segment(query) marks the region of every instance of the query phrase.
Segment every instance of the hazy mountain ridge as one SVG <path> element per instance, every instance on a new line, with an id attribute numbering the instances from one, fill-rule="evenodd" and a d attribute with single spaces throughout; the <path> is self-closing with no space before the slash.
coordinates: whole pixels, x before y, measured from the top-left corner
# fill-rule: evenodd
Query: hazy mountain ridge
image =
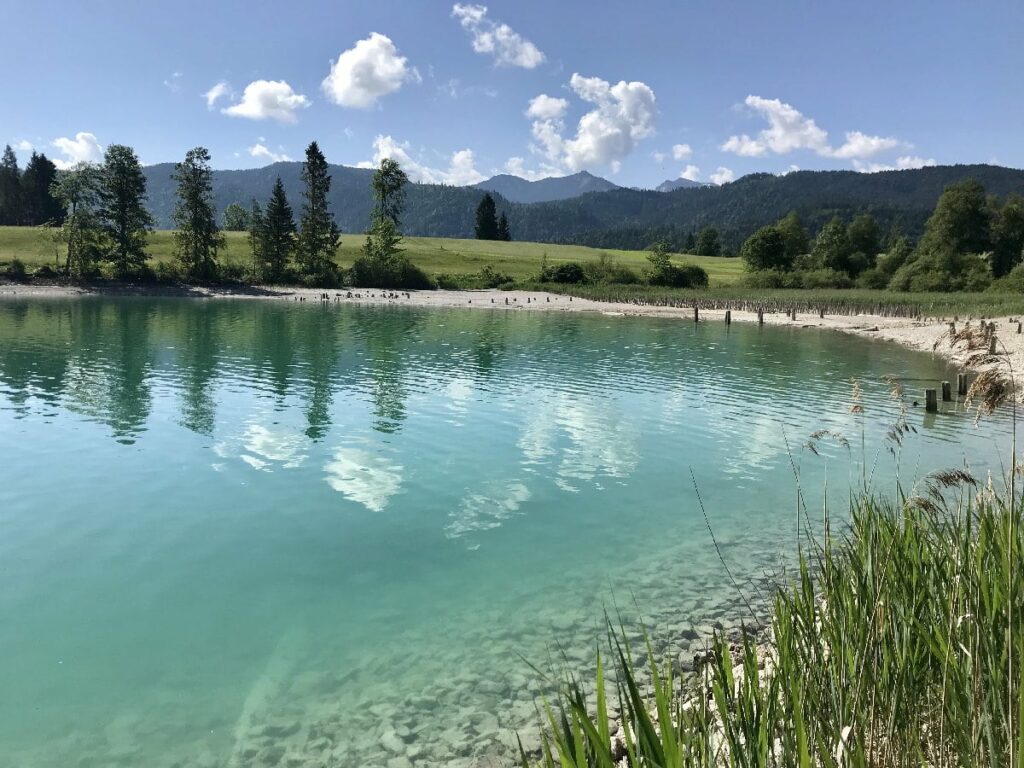
<path id="1" fill-rule="evenodd" d="M 868 174 L 851 171 L 799 171 L 780 176 L 765 173 L 749 175 L 726 185 L 683 188 L 668 192 L 616 188 L 558 200 L 520 204 L 494 192 L 498 210 L 508 213 L 514 239 L 591 245 L 599 247 L 643 248 L 659 237 L 679 246 L 691 229 L 715 225 L 727 246 L 734 249 L 753 231 L 795 209 L 813 232 L 835 214 L 849 219 L 859 211 L 872 212 L 884 229 L 895 223 L 913 236 L 920 233 L 945 185 L 966 178 L 975 178 L 992 194 L 1002 197 L 1011 193 L 1024 194 L 1024 171 L 989 165 L 957 165 Z M 413 236 L 473 237 L 475 209 L 483 193 L 481 188 L 426 184 L 410 184 L 402 230 Z M 265 204 L 275 177 L 280 176 L 298 217 L 301 207 L 301 162 L 284 162 L 256 169 L 214 172 L 214 193 L 218 211 L 237 201 L 247 208 L 253 198 Z M 364 232 L 369 224 L 371 205 L 369 186 L 372 170 L 331 165 L 332 185 L 329 202 L 344 236 Z M 159 227 L 171 227 L 175 196 L 172 163 L 146 167 L 150 206 Z"/>
<path id="2" fill-rule="evenodd" d="M 568 199 L 592 192 L 603 192 L 622 188 L 601 177 L 583 171 L 578 173 L 562 177 L 551 177 L 532 181 L 508 174 L 500 174 L 472 186 L 476 188 L 498 193 L 511 202 L 522 203 L 532 203 Z"/>

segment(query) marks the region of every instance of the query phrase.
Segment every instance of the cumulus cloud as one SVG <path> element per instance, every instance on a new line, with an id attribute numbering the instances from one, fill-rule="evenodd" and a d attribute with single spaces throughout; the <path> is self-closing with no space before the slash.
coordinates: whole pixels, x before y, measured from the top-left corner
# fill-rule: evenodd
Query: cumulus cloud
<path id="1" fill-rule="evenodd" d="M 562 119 L 565 115 L 568 108 L 568 101 L 562 98 L 552 97 L 545 94 L 541 94 L 532 99 L 529 104 L 525 114 L 532 119 L 537 120 L 555 120 Z"/>
<path id="2" fill-rule="evenodd" d="M 710 174 L 709 178 L 714 184 L 719 185 L 733 181 L 735 179 L 735 175 L 733 171 L 726 167 L 719 166 L 715 173 Z"/>
<path id="3" fill-rule="evenodd" d="M 902 156 L 897 158 L 894 164 L 878 163 L 868 163 L 855 159 L 853 163 L 855 170 L 860 172 L 871 173 L 886 171 L 912 169 L 935 166 L 937 164 L 934 158 L 925 158 L 918 156 Z"/>
<path id="4" fill-rule="evenodd" d="M 458 19 L 463 28 L 471 35 L 473 50 L 479 53 L 492 55 L 496 64 L 502 66 L 513 66 L 532 69 L 540 65 L 545 59 L 544 54 L 531 42 L 525 39 L 506 24 L 495 22 L 487 17 L 488 10 L 486 6 L 473 4 L 454 4 L 451 15 Z"/>
<path id="5" fill-rule="evenodd" d="M 27 140 L 23 139 L 16 141 L 13 145 L 13 149 L 20 152 L 30 152 L 34 149 L 34 145 Z"/>
<path id="6" fill-rule="evenodd" d="M 95 135 L 88 132 L 79 132 L 72 138 L 63 137 L 55 139 L 52 144 L 59 152 L 63 154 L 65 158 L 55 158 L 54 163 L 60 169 L 68 169 L 81 162 L 94 163 L 103 162 L 103 148 L 99 143 Z"/>
<path id="7" fill-rule="evenodd" d="M 696 182 L 700 180 L 700 169 L 695 165 L 689 163 L 680 174 L 680 178 Z"/>
<path id="8" fill-rule="evenodd" d="M 845 142 L 836 148 L 830 144 L 827 131 L 821 128 L 811 119 L 792 106 L 777 99 L 767 99 L 750 94 L 744 101 L 746 106 L 764 118 L 768 123 L 768 128 L 761 131 L 754 137 L 744 134 L 730 136 L 720 147 L 721 150 L 749 157 L 761 156 L 770 151 L 776 154 L 784 154 L 797 150 L 810 150 L 821 156 L 852 160 L 855 166 L 864 165 L 863 161 L 886 151 L 910 145 L 896 138 L 871 135 L 858 131 L 845 132 Z"/>
<path id="9" fill-rule="evenodd" d="M 375 32 L 368 38 L 357 41 L 353 47 L 341 53 L 336 61 L 332 63 L 330 73 L 322 82 L 321 87 L 328 99 L 338 105 L 357 108 L 370 108 L 382 97 L 400 89 L 405 82 L 410 80 L 421 81 L 419 74 L 415 68 L 410 68 L 405 57 L 400 56 L 392 40 L 386 36 Z"/>
<path id="10" fill-rule="evenodd" d="M 547 166 L 555 172 L 571 172 L 608 166 L 614 174 L 619 168 L 622 160 L 632 152 L 637 142 L 654 133 L 655 97 L 653 90 L 644 83 L 621 81 L 615 85 L 596 77 L 585 77 L 575 72 L 570 81 L 570 87 L 580 99 L 594 106 L 580 118 L 574 137 L 565 135 L 564 116 L 568 107 L 566 100 L 542 95 L 532 99 L 525 114 L 533 120 L 531 151 L 543 157 Z"/>
<path id="11" fill-rule="evenodd" d="M 256 120 L 273 119 L 283 123 L 297 123 L 296 111 L 310 106 L 311 102 L 306 96 L 296 93 L 286 81 L 257 80 L 250 83 L 244 90 L 241 101 L 222 110 L 225 115 Z"/>
<path id="12" fill-rule="evenodd" d="M 290 161 L 292 158 L 283 152 L 275 152 L 270 149 L 261 142 L 258 142 L 247 149 L 251 157 L 265 159 L 272 163 Z"/>
<path id="13" fill-rule="evenodd" d="M 672 155 L 675 160 L 682 160 L 692 156 L 692 149 L 689 144 L 677 144 L 672 147 Z"/>
<path id="14" fill-rule="evenodd" d="M 378 135 L 373 141 L 374 151 L 373 161 L 358 162 L 357 167 L 370 168 L 378 166 L 382 160 L 386 158 L 394 160 L 399 163 L 412 181 L 426 183 L 446 184 L 461 186 L 471 185 L 483 180 L 485 176 L 476 169 L 474 153 L 470 148 L 459 150 L 451 154 L 447 170 L 428 166 L 416 160 L 409 154 L 410 144 L 406 142 L 399 142 L 389 135 Z"/>
<path id="15" fill-rule="evenodd" d="M 864 159 L 872 157 L 884 151 L 898 147 L 903 144 L 897 139 L 890 137 L 870 136 L 858 131 L 846 132 L 846 142 L 831 153 L 833 157 L 848 159 Z"/>
<path id="16" fill-rule="evenodd" d="M 225 81 L 220 81 L 213 86 L 202 95 L 207 104 L 207 108 L 212 110 L 215 106 L 218 100 L 225 98 L 231 98 L 233 94 L 229 84 Z"/>
<path id="17" fill-rule="evenodd" d="M 515 156 L 508 159 L 503 169 L 508 173 L 528 180 L 533 181 L 554 176 L 563 175 L 558 168 L 543 164 L 537 169 L 528 169 L 525 165 L 525 159 L 519 156 Z"/>

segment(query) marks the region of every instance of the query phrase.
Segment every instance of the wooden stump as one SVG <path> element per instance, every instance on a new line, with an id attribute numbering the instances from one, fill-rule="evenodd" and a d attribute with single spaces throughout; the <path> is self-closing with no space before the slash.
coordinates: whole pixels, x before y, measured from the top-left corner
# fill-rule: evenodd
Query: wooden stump
<path id="1" fill-rule="evenodd" d="M 947 381 L 943 381 L 941 384 L 942 399 L 944 402 L 948 402 L 952 401 L 951 388 L 951 384 Z"/>
<path id="2" fill-rule="evenodd" d="M 967 375 L 966 373 L 959 373 L 957 379 L 957 383 L 958 395 L 962 396 L 966 395 L 968 390 Z"/>
<path id="3" fill-rule="evenodd" d="M 937 390 L 934 388 L 928 388 L 925 390 L 926 412 L 934 413 L 938 411 Z"/>

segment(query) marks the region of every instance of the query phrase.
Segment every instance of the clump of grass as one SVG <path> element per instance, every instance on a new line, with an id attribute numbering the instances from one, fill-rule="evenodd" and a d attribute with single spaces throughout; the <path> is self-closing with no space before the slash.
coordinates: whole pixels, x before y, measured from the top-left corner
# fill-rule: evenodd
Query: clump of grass
<path id="1" fill-rule="evenodd" d="M 924 496 L 912 496 L 897 504 L 866 495 L 855 502 L 850 528 L 844 536 L 803 554 L 794 583 L 778 592 L 771 611 L 771 640 L 762 648 L 749 635 L 738 647 L 716 638 L 703 677 L 694 688 L 682 684 L 669 665 L 659 666 L 648 650 L 650 689 L 642 689 L 623 634 L 609 633 L 617 674 L 612 693 L 621 714 L 618 738 L 610 729 L 607 688 L 600 660 L 593 699 L 578 682 L 571 683 L 555 707 L 547 707 L 548 727 L 539 764 L 546 766 L 814 766 L 1024 765 L 1024 683 L 1020 661 L 1024 656 L 1024 575 L 1019 500 L 988 488 L 975 493 L 976 480 L 960 469 L 928 476 Z M 945 502 L 950 490 L 958 491 L 956 500 Z"/>

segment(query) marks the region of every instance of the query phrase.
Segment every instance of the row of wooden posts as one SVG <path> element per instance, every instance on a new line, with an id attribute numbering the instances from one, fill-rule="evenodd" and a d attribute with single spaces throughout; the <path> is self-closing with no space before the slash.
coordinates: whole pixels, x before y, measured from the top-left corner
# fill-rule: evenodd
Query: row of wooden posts
<path id="1" fill-rule="evenodd" d="M 925 388 L 925 410 L 932 413 L 939 412 L 939 388 Z M 989 354 L 996 354 L 997 340 L 994 323 L 986 324 L 982 321 L 989 339 Z M 957 377 L 957 395 L 961 397 L 966 396 L 968 389 L 968 379 L 966 373 L 960 372 Z M 944 380 L 941 384 L 941 397 L 943 402 L 949 402 L 953 401 L 951 382 Z M 757 309 L 757 318 L 759 326 L 764 324 L 764 309 Z M 732 319 L 731 310 L 727 309 L 724 316 L 725 324 L 731 326 Z M 797 313 L 795 309 L 788 309 L 785 314 L 794 322 L 797 318 Z M 693 319 L 695 323 L 699 321 L 699 306 L 693 306 Z M 1024 333 L 1024 321 L 1016 320 L 1018 334 Z M 956 333 L 955 321 L 948 324 L 951 336 Z M 824 310 L 819 310 L 819 317 L 824 318 Z M 1015 322 L 1014 318 L 1010 318 L 1010 323 Z"/>

